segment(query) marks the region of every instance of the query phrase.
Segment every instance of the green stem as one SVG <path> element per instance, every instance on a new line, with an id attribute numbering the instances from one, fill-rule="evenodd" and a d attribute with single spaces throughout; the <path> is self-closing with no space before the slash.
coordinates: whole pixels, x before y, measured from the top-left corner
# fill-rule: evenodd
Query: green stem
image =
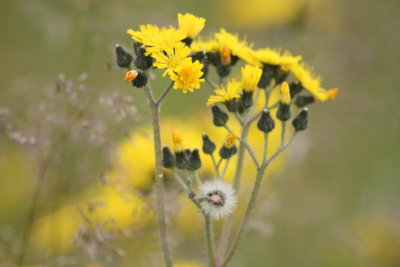
<path id="1" fill-rule="evenodd" d="M 210 215 L 204 214 L 205 222 L 206 237 L 208 250 L 209 258 L 209 267 L 215 267 L 215 246 L 213 228 L 213 224 Z"/>
<path id="2" fill-rule="evenodd" d="M 217 163 L 213 154 L 210 155 L 215 169 L 216 175 L 218 177 L 220 177 L 219 168 L 219 164 Z"/>
<path id="3" fill-rule="evenodd" d="M 281 145 L 278 149 L 270 158 L 265 160 L 261 166 L 257 171 L 255 182 L 253 186 L 252 192 L 245 212 L 238 229 L 235 237 L 233 240 L 232 245 L 223 264 L 222 263 L 221 267 L 225 267 L 230 261 L 233 257 L 236 251 L 242 237 L 251 214 L 254 209 L 255 204 L 258 194 L 260 187 L 265 171 L 269 165 L 280 153 L 284 151 L 286 147 L 290 144 L 293 139 L 295 135 L 294 134 L 287 144 Z M 268 143 L 268 137 L 265 137 L 264 151 L 264 155 L 267 155 Z"/>
<path id="4" fill-rule="evenodd" d="M 164 255 L 165 265 L 168 267 L 173 267 L 173 261 L 169 247 L 166 226 L 165 210 L 164 185 L 164 178 L 162 166 L 162 157 L 161 140 L 160 119 L 159 120 L 160 111 L 159 104 L 155 99 L 153 94 L 150 88 L 144 86 L 144 91 L 149 100 L 150 106 L 152 110 L 152 115 L 154 144 L 155 162 L 155 179 L 156 187 L 157 203 L 156 207 L 157 211 L 157 218 L 160 237 L 162 250 Z"/>

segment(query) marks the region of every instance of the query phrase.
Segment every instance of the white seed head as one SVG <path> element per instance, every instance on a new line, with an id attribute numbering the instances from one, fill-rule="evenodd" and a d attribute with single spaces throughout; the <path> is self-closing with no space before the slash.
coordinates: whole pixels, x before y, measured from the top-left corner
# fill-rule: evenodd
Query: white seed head
<path id="1" fill-rule="evenodd" d="M 214 180 L 205 183 L 200 186 L 202 200 L 201 205 L 205 212 L 210 215 L 217 220 L 233 212 L 233 211 L 236 206 L 237 201 L 235 192 L 231 185 L 226 183 L 219 180 Z"/>

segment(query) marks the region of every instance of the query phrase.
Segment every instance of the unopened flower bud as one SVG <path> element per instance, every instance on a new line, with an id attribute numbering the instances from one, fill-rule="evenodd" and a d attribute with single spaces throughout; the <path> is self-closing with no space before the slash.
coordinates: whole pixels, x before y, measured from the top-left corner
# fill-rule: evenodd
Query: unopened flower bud
<path id="1" fill-rule="evenodd" d="M 314 96 L 298 96 L 295 101 L 295 105 L 300 108 L 304 107 L 315 102 L 315 100 Z"/>
<path id="2" fill-rule="evenodd" d="M 182 138 L 180 134 L 178 133 L 180 132 L 174 131 L 172 133 L 172 140 L 174 144 L 174 151 L 175 153 L 179 152 L 183 152 Z"/>
<path id="3" fill-rule="evenodd" d="M 226 125 L 226 121 L 227 122 L 229 117 L 228 116 L 226 113 L 221 110 L 218 106 L 214 105 L 211 109 L 212 110 L 213 118 L 213 122 L 215 126 L 220 127 Z"/>
<path id="4" fill-rule="evenodd" d="M 171 151 L 170 150 L 167 146 L 164 146 L 162 150 L 163 155 L 162 159 L 163 159 L 162 163 L 164 168 L 170 168 L 174 167 L 175 163 L 175 158 Z"/>
<path id="5" fill-rule="evenodd" d="M 231 70 L 231 66 L 229 65 L 222 65 L 220 64 L 216 66 L 216 69 L 219 76 L 220 77 L 222 78 L 228 76 L 230 74 Z"/>
<path id="6" fill-rule="evenodd" d="M 146 56 L 145 53 L 146 51 L 143 45 L 138 50 L 137 56 L 134 62 L 135 65 L 138 69 L 145 70 L 149 69 L 152 65 L 153 63 L 153 58 L 149 55 Z"/>
<path id="7" fill-rule="evenodd" d="M 204 153 L 206 154 L 210 154 L 210 155 L 215 151 L 216 147 L 215 143 L 213 143 L 210 139 L 207 134 L 203 134 L 202 138 L 203 140 L 203 146 L 202 148 Z"/>
<path id="8" fill-rule="evenodd" d="M 222 158 L 227 159 L 234 155 L 237 151 L 237 149 L 235 145 L 235 142 L 236 136 L 232 133 L 228 135 L 228 136 L 220 150 L 219 153 L 221 157 Z"/>
<path id="9" fill-rule="evenodd" d="M 198 149 L 194 149 L 191 153 L 189 160 L 189 164 L 188 169 L 193 171 L 199 169 L 201 166 L 201 160 L 199 155 L 199 151 Z"/>
<path id="10" fill-rule="evenodd" d="M 193 41 L 193 39 L 189 37 L 187 37 L 181 41 L 187 46 L 190 47 Z"/>
<path id="11" fill-rule="evenodd" d="M 116 54 L 116 62 L 119 68 L 129 68 L 133 58 L 132 57 L 129 53 L 124 50 L 121 46 L 117 45 L 115 50 Z"/>
<path id="12" fill-rule="evenodd" d="M 274 66 L 266 64 L 264 64 L 261 77 L 258 83 L 258 87 L 261 88 L 265 89 L 266 88 L 270 85 L 272 79 L 273 79 L 275 71 L 274 70 Z"/>
<path id="13" fill-rule="evenodd" d="M 127 82 L 133 82 L 131 81 L 135 80 L 138 75 L 138 71 L 134 70 L 130 70 L 132 71 L 128 71 L 125 75 L 124 81 L 125 80 Z"/>
<path id="14" fill-rule="evenodd" d="M 268 133 L 272 131 L 275 127 L 275 123 L 273 119 L 270 114 L 269 110 L 265 109 L 264 109 L 261 114 L 259 121 L 258 120 L 257 126 L 259 130 L 265 133 Z"/>
<path id="15" fill-rule="evenodd" d="M 283 70 L 279 67 L 276 67 L 275 70 L 275 80 L 276 84 L 279 84 L 285 81 L 289 74 L 289 72 Z"/>
<path id="16" fill-rule="evenodd" d="M 137 71 L 138 75 L 136 77 L 132 82 L 132 85 L 139 88 L 145 86 L 147 83 L 148 79 L 147 75 L 144 71 L 138 70 Z"/>
<path id="17" fill-rule="evenodd" d="M 290 90 L 288 85 L 287 82 L 283 82 L 281 88 L 280 93 L 281 93 L 280 97 L 280 101 L 277 113 L 276 112 L 276 116 L 279 120 L 284 121 L 285 121 L 289 120 L 291 116 L 290 105 L 291 100 L 290 95 Z"/>
<path id="18" fill-rule="evenodd" d="M 308 108 L 304 108 L 299 114 L 292 122 L 292 124 L 295 130 L 298 131 L 303 131 L 307 129 L 308 123 Z"/>

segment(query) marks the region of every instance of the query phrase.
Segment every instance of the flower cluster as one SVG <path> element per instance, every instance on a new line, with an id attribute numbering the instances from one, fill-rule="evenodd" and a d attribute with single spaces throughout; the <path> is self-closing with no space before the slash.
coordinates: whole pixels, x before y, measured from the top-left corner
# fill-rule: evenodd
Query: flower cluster
<path id="1" fill-rule="evenodd" d="M 152 108 L 155 157 L 155 187 L 157 195 L 157 217 L 166 266 L 174 266 L 167 239 L 164 196 L 164 171 L 176 181 L 177 189 L 186 193 L 187 200 L 195 205 L 204 218 L 210 266 L 227 266 L 236 249 L 254 208 L 267 167 L 283 152 L 298 133 L 307 129 L 309 111 L 307 106 L 315 102 L 323 102 L 336 97 L 338 89 L 325 90 L 322 86 L 322 79 L 314 73 L 301 56 L 268 47 L 258 49 L 254 48 L 254 44 L 222 28 L 217 32 L 207 38 L 198 36 L 205 26 L 205 19 L 189 14 L 178 14 L 178 27 L 160 27 L 153 25 L 141 25 L 138 31 L 128 30 L 134 41 L 135 58 L 118 45 L 116 50 L 118 67 L 129 69 L 124 79 L 137 87 L 142 87 Z M 219 145 L 210 138 L 210 131 L 201 135 L 202 149 L 184 147 L 183 137 L 172 128 L 172 146 L 162 146 L 160 123 L 160 104 L 171 88 L 180 89 L 185 93 L 200 89 L 201 83 L 206 81 L 213 91 L 206 104 L 211 110 L 213 126 L 224 131 L 224 140 L 219 140 Z M 245 155 L 250 158 L 255 175 L 252 181 L 252 189 L 240 223 L 234 234 L 231 222 L 236 205 L 241 205 L 239 192 L 241 183 L 244 179 Z M 155 99 L 152 89 L 148 85 L 148 73 L 151 68 L 162 70 L 162 77 L 169 76 L 172 84 Z M 217 251 L 226 253 L 216 253 L 213 246 L 214 238 L 213 220 L 217 220 L 226 218 Z M 201 170 L 205 169 L 204 156 L 212 161 L 213 175 L 204 176 Z M 254 145 L 253 134 L 250 134 L 253 122 L 258 126 L 254 128 L 258 133 L 262 144 Z M 238 64 L 241 69 L 240 80 L 232 76 L 233 70 Z M 219 81 L 215 82 L 210 68 L 214 68 Z M 234 175 L 227 170 L 234 160 Z M 275 137 L 279 141 L 277 146 L 270 146 Z M 136 68 L 131 70 L 132 61 Z M 233 243 L 227 248 L 230 239 Z M 287 127 L 289 120 L 292 127 Z M 144 184 L 143 188 L 147 188 L 148 184 Z"/>

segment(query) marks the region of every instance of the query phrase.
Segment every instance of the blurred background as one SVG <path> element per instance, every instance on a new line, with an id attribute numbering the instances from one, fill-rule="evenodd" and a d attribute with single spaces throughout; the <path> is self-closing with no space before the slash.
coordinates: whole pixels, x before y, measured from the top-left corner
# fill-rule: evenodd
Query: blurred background
<path id="1" fill-rule="evenodd" d="M 133 144 L 133 150 L 126 151 L 125 146 L 131 130 L 148 126 L 150 115 L 141 92 L 123 82 L 123 71 L 115 67 L 114 48 L 117 43 L 128 49 L 133 45 L 125 30 L 142 24 L 177 25 L 176 14 L 189 12 L 207 19 L 204 35 L 210 34 L 222 27 L 245 36 L 258 48 L 267 46 L 280 47 L 301 55 L 323 77 L 326 88 L 338 87 L 341 91 L 335 101 L 312 105 L 310 117 L 310 128 L 296 140 L 285 155 L 285 162 L 276 173 L 268 203 L 262 206 L 252 229 L 246 236 L 232 266 L 400 266 L 400 166 L 399 162 L 400 112 L 400 55 L 400 4 L 398 0 L 371 1 L 321 0 L 202 0 L 151 1 L 137 0 L 35 0 L 1 0 L 0 7 L 1 50 L 0 86 L 0 266 L 16 266 L 23 261 L 25 266 L 159 266 L 161 256 L 157 246 L 157 231 L 152 220 L 151 205 L 153 197 L 145 180 L 132 185 L 141 193 L 123 195 L 102 187 L 104 175 L 113 176 L 116 155 L 126 154 L 125 164 L 141 160 L 151 164 L 152 156 L 136 157 L 145 141 Z M 192 261 L 205 265 L 202 233 L 191 235 L 190 226 L 196 218 L 182 216 L 180 223 L 169 222 L 173 233 L 177 232 L 173 245 L 183 266 L 196 266 Z M 166 116 L 175 116 L 183 120 L 205 111 L 205 104 L 210 88 L 186 95 L 174 90 L 163 107 Z M 101 218 L 105 214 L 122 219 L 116 221 Z M 167 81 L 157 80 L 154 87 L 162 87 Z M 117 231 L 120 226 L 129 228 L 132 232 Z M 25 249 L 29 252 L 21 258 L 20 252 Z M 102 222 L 102 227 L 91 227 L 97 222 Z M 113 203 L 114 207 L 104 206 L 103 202 Z M 129 217 L 133 211 L 135 221 Z"/>

